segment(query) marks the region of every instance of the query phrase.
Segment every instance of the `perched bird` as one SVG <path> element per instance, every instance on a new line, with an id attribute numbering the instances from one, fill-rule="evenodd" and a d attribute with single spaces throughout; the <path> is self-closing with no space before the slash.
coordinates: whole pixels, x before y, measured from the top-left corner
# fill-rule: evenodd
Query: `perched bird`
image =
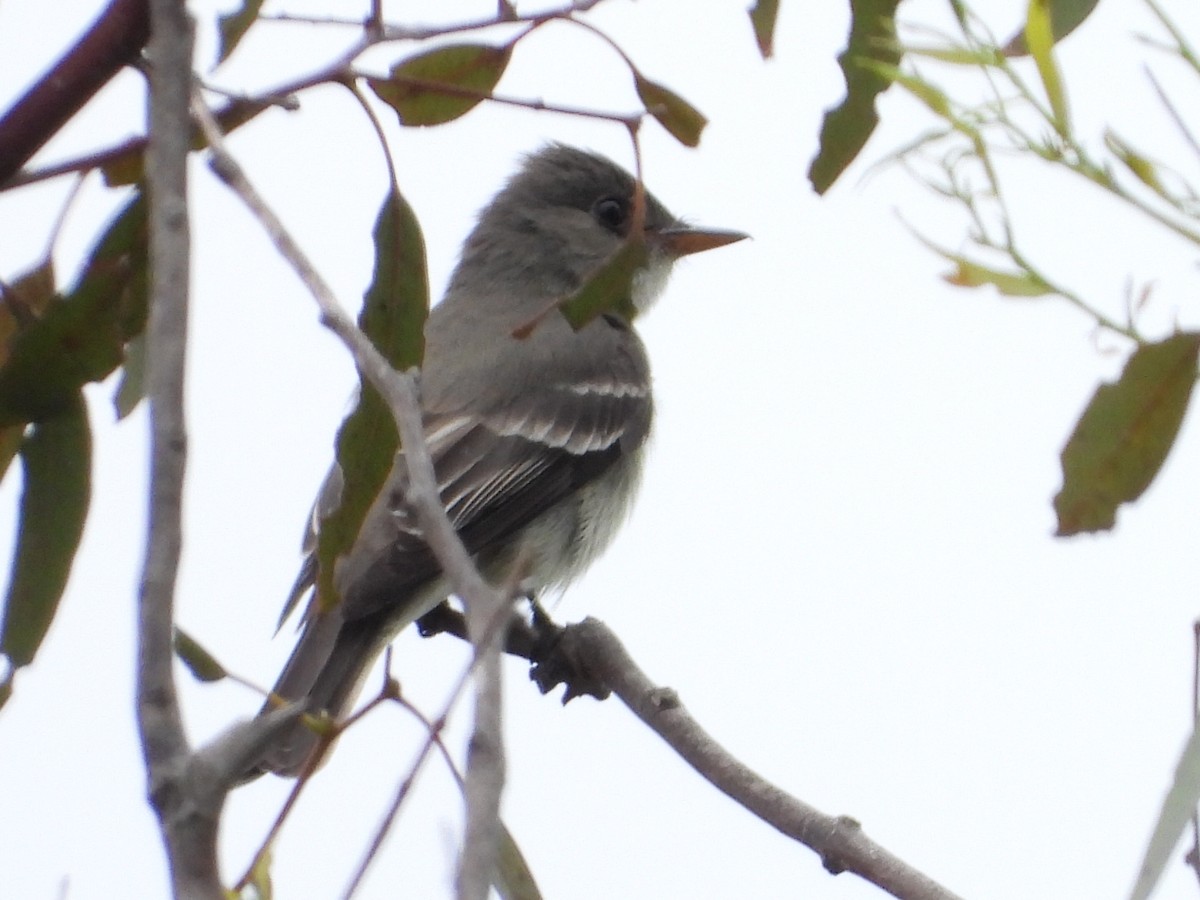
<path id="1" fill-rule="evenodd" d="M 742 240 L 742 233 L 689 228 L 646 193 L 643 223 L 648 260 L 635 274 L 629 299 L 575 332 L 562 315 L 545 311 L 574 292 L 625 243 L 634 222 L 634 178 L 604 157 L 563 145 L 551 145 L 529 156 L 520 170 L 481 212 L 442 300 L 429 314 L 420 386 L 424 428 L 442 500 L 453 525 L 487 577 L 501 577 L 520 554 L 532 589 L 564 585 L 586 568 L 609 543 L 637 487 L 652 416 L 651 380 L 646 352 L 630 320 L 654 301 L 677 257 Z M 326 611 L 310 602 L 299 641 L 273 690 L 278 696 L 339 717 L 347 713 L 372 662 L 397 633 L 445 599 L 449 588 L 407 502 L 403 465 L 370 509 L 354 549 L 338 563 L 334 580 L 342 603 Z M 272 749 L 259 768 L 296 775 L 316 744 L 315 734 L 297 722 Z M 335 467 L 318 501 L 306 547 L 310 555 L 299 585 L 311 585 L 314 571 L 312 552 L 321 512 L 337 504 L 341 475 Z M 522 338 L 513 333 L 536 319 L 537 324 Z"/>

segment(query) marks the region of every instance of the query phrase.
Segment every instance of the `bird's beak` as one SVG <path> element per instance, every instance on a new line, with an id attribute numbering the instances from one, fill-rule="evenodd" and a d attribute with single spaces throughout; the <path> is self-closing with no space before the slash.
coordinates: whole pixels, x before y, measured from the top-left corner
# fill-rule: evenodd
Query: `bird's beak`
<path id="1" fill-rule="evenodd" d="M 650 243 L 660 247 L 672 256 L 679 257 L 717 248 L 746 239 L 749 235 L 736 231 L 694 228 L 683 226 L 648 232 L 647 237 Z"/>

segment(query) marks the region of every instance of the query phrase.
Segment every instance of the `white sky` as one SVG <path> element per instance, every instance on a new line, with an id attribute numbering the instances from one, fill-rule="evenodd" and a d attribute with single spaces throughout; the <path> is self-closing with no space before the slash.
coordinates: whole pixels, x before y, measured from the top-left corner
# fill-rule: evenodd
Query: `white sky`
<path id="1" fill-rule="evenodd" d="M 844 4 L 784 4 L 774 62 L 759 62 L 740 3 L 611 2 L 592 15 L 653 77 L 689 98 L 712 120 L 698 153 L 680 148 L 652 122 L 643 129 L 646 180 L 669 208 L 698 222 L 749 231 L 756 239 L 684 263 L 642 330 L 655 362 L 658 421 L 642 497 L 614 547 L 557 605 L 560 618 L 603 617 L 654 679 L 676 688 L 699 721 L 749 765 L 818 809 L 859 819 L 872 837 L 967 898 L 1121 897 L 1129 888 L 1189 724 L 1192 625 L 1200 596 L 1195 415 L 1155 485 L 1109 535 L 1063 541 L 1051 537 L 1059 451 L 1096 382 L 1120 371 L 1119 341 L 1095 337 L 1089 320 L 1058 301 L 1019 302 L 946 287 L 941 263 L 909 236 L 895 213 L 948 246 L 962 247 L 963 220 L 894 168 L 863 180 L 861 163 L 823 200 L 804 181 L 824 108 L 841 95 L 835 57 L 846 35 Z M 345 354 L 317 324 L 312 303 L 235 200 L 197 162 L 193 184 L 195 251 L 188 511 L 178 621 L 234 670 L 267 685 L 290 649 L 291 634 L 270 635 L 299 560 L 297 541 L 354 379 Z M 145 501 L 145 414 L 114 426 L 107 384 L 90 391 L 96 436 L 95 502 L 71 587 L 47 642 L 0 719 L 0 861 L 5 897 L 163 897 L 164 863 L 145 793 L 132 713 L 132 627 Z M 831 878 L 815 858 L 716 793 L 617 703 L 541 698 L 513 660 L 507 694 L 510 777 L 504 815 L 547 897 L 598 900 L 617 897 L 878 898 L 880 892 L 849 875 Z M 378 149 L 358 109 L 341 90 L 306 93 L 299 114 L 269 113 L 235 137 L 232 148 L 347 304 L 356 304 L 370 275 L 369 229 L 385 184 Z M 1025 246 L 1054 275 L 1112 314 L 1120 314 L 1127 280 L 1156 287 L 1143 323 L 1151 335 L 1197 321 L 1195 256 L 1087 189 L 1030 166 L 1013 189 Z M 389 132 L 405 191 L 425 225 L 434 294 L 439 294 L 474 215 L 526 151 L 554 138 L 631 160 L 620 128 L 497 106 L 440 129 Z M 278 897 L 339 896 L 422 734 L 389 710 L 354 730 L 310 789 L 276 849 Z M 1105 122 L 1176 160 L 1195 183 L 1197 166 L 1154 101 L 1132 32 L 1153 30 L 1139 3 L 1107 3 L 1061 50 L 1080 131 L 1095 138 Z M 443 767 L 430 765 L 360 897 L 448 897 L 462 805 Z M 630 82 L 600 42 L 560 24 L 519 48 L 502 92 L 625 111 L 635 104 Z M 0 103 L 7 104 L 102 4 L 7 0 L 0 7 Z M 281 82 L 330 58 L 345 33 L 263 23 L 217 83 L 251 89 Z M 36 259 L 68 185 L 65 181 L 0 196 L 0 274 L 11 276 Z M 124 75 L 38 157 L 50 162 L 138 131 L 143 114 L 139 78 Z M 278 808 L 288 783 L 267 778 L 231 797 L 222 838 L 224 871 L 236 879 Z M 414 701 L 435 713 L 465 660 L 461 646 L 402 636 L 394 669 Z M 189 734 L 202 741 L 260 703 L 237 686 L 200 687 L 180 672 Z M 118 198 L 91 180 L 70 217 L 55 259 L 70 274 Z M 931 123 L 899 94 L 882 102 L 884 125 L 865 155 L 875 161 Z M 11 547 L 16 477 L 0 488 L 0 547 Z M 1025 4 L 995 0 L 984 7 L 997 32 L 1008 33 Z M 1175 864 L 1158 897 L 1195 897 L 1195 880 Z M 945 21 L 942 3 L 914 0 L 903 8 L 908 21 Z M 211 4 L 196 4 L 203 62 L 212 58 Z M 486 13 L 494 3 L 444 3 L 448 18 Z M 1188 3 L 1167 4 L 1196 38 L 1200 19 Z M 1196 82 L 1175 79 L 1181 109 L 1195 109 Z M 370 57 L 379 72 L 406 51 L 397 45 Z M 461 751 L 463 715 L 448 738 Z M 1156 74 L 1178 72 L 1160 56 Z"/>

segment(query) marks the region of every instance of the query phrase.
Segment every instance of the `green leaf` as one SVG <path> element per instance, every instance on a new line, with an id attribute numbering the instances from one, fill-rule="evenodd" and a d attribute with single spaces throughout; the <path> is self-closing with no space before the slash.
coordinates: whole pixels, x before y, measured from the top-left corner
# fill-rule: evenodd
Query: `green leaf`
<path id="1" fill-rule="evenodd" d="M 1174 781 L 1165 798 L 1129 900 L 1148 900 L 1172 856 L 1174 849 L 1200 801 L 1200 731 L 1194 730 L 1183 750 L 1175 771 Z"/>
<path id="2" fill-rule="evenodd" d="M 1059 536 L 1112 529 L 1118 505 L 1138 499 L 1156 476 L 1177 436 L 1195 384 L 1200 333 L 1184 332 L 1157 343 L 1142 345 L 1131 356 L 1117 382 L 1098 387 L 1062 452 L 1063 487 L 1054 499 Z"/>
<path id="3" fill-rule="evenodd" d="M 648 249 L 644 241 L 629 239 L 620 247 L 618 251 L 596 270 L 578 290 L 558 304 L 560 311 L 575 331 L 580 330 L 597 317 L 607 312 L 615 312 L 631 322 L 637 313 L 632 298 L 632 281 L 638 270 L 645 266 L 648 256 Z"/>
<path id="4" fill-rule="evenodd" d="M 424 350 L 424 324 L 428 311 L 428 285 L 424 241 L 416 217 L 402 196 L 394 191 L 385 200 L 374 229 L 375 269 L 358 324 L 392 366 L 401 371 L 420 364 Z M 339 602 L 333 583 L 335 560 L 351 549 L 369 509 L 386 480 L 400 442 L 391 413 L 374 388 L 362 380 L 357 406 L 342 424 L 336 442 L 338 463 L 344 478 L 338 508 L 322 519 L 318 530 L 317 559 L 317 597 L 322 608 L 329 609 Z"/>
<path id="5" fill-rule="evenodd" d="M 1063 39 L 1079 26 L 1092 12 L 1097 6 L 1098 0 L 1049 0 L 1050 31 L 1054 44 Z M 1029 54 L 1025 28 L 1015 34 L 1003 48 L 1003 53 L 1011 58 Z"/>
<path id="6" fill-rule="evenodd" d="M 368 83 L 377 96 L 395 110 L 403 126 L 423 126 L 443 124 L 458 118 L 467 113 L 491 94 L 506 68 L 511 55 L 511 46 L 498 47 L 474 44 L 456 44 L 435 49 L 402 61 L 392 68 L 389 79 L 368 79 Z"/>
<path id="7" fill-rule="evenodd" d="M 145 386 L 144 382 L 146 347 L 144 334 L 138 334 L 127 343 L 121 378 L 113 397 L 113 402 L 118 421 L 124 419 L 133 411 L 145 396 Z"/>
<path id="8" fill-rule="evenodd" d="M 24 481 L 19 511 L 19 528 L 0 632 L 0 648 L 14 668 L 30 664 L 51 623 L 67 583 L 71 565 L 81 537 L 90 497 L 91 436 L 83 393 L 77 392 L 72 402 L 57 415 L 33 425 L 20 447 Z"/>
<path id="9" fill-rule="evenodd" d="M 218 64 L 225 61 L 257 19 L 264 0 L 243 0 L 241 8 L 231 13 L 220 15 L 218 19 L 219 43 Z"/>
<path id="10" fill-rule="evenodd" d="M 543 900 L 531 871 L 519 848 L 505 824 L 500 822 L 496 851 L 496 870 L 494 885 L 501 900 Z"/>
<path id="11" fill-rule="evenodd" d="M 826 112 L 822 125 L 819 150 L 809 169 L 809 179 L 817 193 L 824 194 L 863 148 L 878 122 L 874 99 L 892 83 L 862 63 L 868 60 L 894 67 L 900 63 L 901 51 L 896 43 L 894 15 L 898 0 L 851 0 L 852 24 L 846 48 L 838 57 L 847 88 L 846 96 L 838 106 Z"/>
<path id="12" fill-rule="evenodd" d="M 144 328 L 146 312 L 146 253 L 145 206 L 139 193 L 122 211 L 94 248 L 79 282 L 69 294 L 52 302 L 41 317 L 21 328 L 9 343 L 10 355 L 0 368 L 0 427 L 50 418 L 71 407 L 82 384 L 105 379 L 122 362 L 125 342 Z"/>
<path id="13" fill-rule="evenodd" d="M 1025 31 L 1026 40 L 1030 53 L 1033 57 L 1051 108 L 1054 126 L 1060 135 L 1066 136 L 1070 135 L 1070 116 L 1062 80 L 1053 53 L 1054 36 L 1052 28 L 1050 0 L 1030 0 Z"/>
<path id="14" fill-rule="evenodd" d="M 187 633 L 177 626 L 174 629 L 173 644 L 174 652 L 198 681 L 209 683 L 221 680 L 228 676 L 227 670 L 218 662 L 216 658 Z"/>
<path id="15" fill-rule="evenodd" d="M 764 60 L 772 57 L 774 36 L 779 4 L 779 0 L 756 0 L 754 7 L 748 11 L 758 48 Z"/>
<path id="16" fill-rule="evenodd" d="M 697 110 L 681 97 L 668 89 L 643 77 L 639 72 L 634 74 L 637 93 L 648 111 L 668 132 L 685 146 L 694 147 L 698 145 L 702 132 L 708 120 Z"/>

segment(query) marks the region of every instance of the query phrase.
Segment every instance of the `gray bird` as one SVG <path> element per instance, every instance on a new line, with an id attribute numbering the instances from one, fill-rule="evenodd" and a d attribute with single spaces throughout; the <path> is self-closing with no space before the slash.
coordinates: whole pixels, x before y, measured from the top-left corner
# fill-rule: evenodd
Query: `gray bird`
<path id="1" fill-rule="evenodd" d="M 443 299 L 429 314 L 420 384 L 425 434 L 443 502 L 450 519 L 485 576 L 501 578 L 519 554 L 529 570 L 526 584 L 534 590 L 565 585 L 597 558 L 623 520 L 639 481 L 653 410 L 647 354 L 626 313 L 606 312 L 577 332 L 557 313 L 543 316 L 527 338 L 512 334 L 578 289 L 593 272 L 621 248 L 631 228 L 635 182 L 630 175 L 600 155 L 553 144 L 532 155 L 479 216 Z M 337 564 L 335 584 L 343 602 L 331 611 L 309 604 L 300 638 L 275 687 L 276 695 L 340 717 L 347 713 L 372 662 L 398 632 L 445 600 L 449 589 L 407 503 L 403 465 L 370 509 L 353 550 Z M 676 258 L 743 239 L 744 234 L 687 227 L 647 193 L 644 223 L 649 262 L 634 276 L 630 311 L 643 311 L 656 299 Z M 271 750 L 260 769 L 296 775 L 316 745 L 316 735 L 298 722 Z M 312 552 L 322 512 L 336 505 L 342 479 L 335 466 L 319 498 L 305 547 L 309 554 L 297 588 L 312 586 L 315 568 Z"/>

